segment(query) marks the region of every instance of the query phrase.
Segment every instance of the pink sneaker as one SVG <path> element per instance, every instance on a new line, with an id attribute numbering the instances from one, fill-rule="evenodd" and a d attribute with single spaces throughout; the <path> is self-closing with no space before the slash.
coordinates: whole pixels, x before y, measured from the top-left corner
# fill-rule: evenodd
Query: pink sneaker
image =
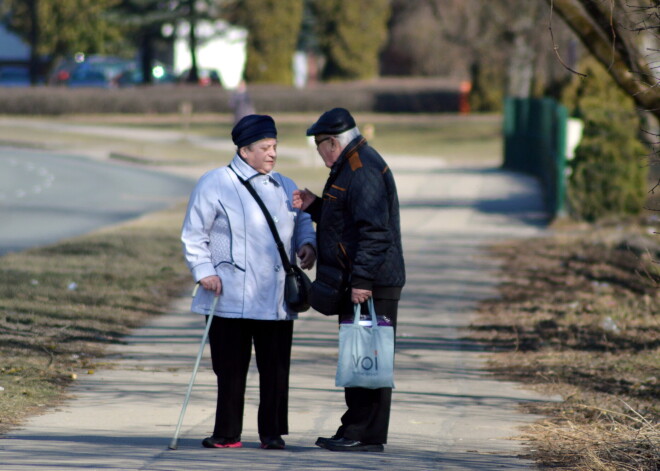
<path id="1" fill-rule="evenodd" d="M 236 438 L 232 438 L 218 437 L 211 436 L 206 438 L 202 441 L 202 445 L 207 448 L 239 448 L 243 446 L 240 440 L 240 437 Z"/>

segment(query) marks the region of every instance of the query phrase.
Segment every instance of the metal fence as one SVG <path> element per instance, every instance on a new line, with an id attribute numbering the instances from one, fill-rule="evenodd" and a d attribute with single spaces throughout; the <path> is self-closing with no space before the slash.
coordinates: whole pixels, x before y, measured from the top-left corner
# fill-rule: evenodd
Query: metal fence
<path id="1" fill-rule="evenodd" d="M 504 104 L 504 159 L 503 168 L 523 172 L 536 176 L 543 187 L 547 211 L 554 217 L 561 215 L 565 210 L 566 186 L 566 145 L 568 110 L 552 98 L 529 99 L 506 97 Z"/>

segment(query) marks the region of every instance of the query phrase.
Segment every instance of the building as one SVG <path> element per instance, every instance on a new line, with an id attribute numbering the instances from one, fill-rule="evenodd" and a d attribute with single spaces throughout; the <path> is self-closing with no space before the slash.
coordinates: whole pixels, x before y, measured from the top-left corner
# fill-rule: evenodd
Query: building
<path id="1" fill-rule="evenodd" d="M 6 64 L 17 65 L 22 64 L 29 65 L 31 52 L 30 46 L 18 36 L 7 29 L 4 25 L 0 24 L 0 65 L 8 65 Z"/>
<path id="2" fill-rule="evenodd" d="M 243 79 L 246 57 L 247 30 L 221 21 L 212 22 L 206 21 L 200 21 L 195 28 L 197 45 L 196 50 L 197 65 L 199 70 L 213 71 L 217 73 L 224 88 L 235 89 Z M 178 75 L 191 68 L 192 62 L 189 40 L 190 24 L 182 21 L 172 33 L 176 34 L 174 41 L 173 66 L 174 72 Z"/>

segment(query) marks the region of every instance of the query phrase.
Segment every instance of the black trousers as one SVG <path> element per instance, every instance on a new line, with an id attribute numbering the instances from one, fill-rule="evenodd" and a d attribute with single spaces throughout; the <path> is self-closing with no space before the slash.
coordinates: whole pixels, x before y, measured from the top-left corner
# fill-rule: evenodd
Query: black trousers
<path id="1" fill-rule="evenodd" d="M 293 321 L 267 321 L 247 319 L 234 319 L 217 317 L 213 320 L 209 334 L 213 369 L 217 377 L 218 389 L 214 437 L 240 438 L 243 426 L 244 402 L 247 376 L 253 344 L 259 373 L 259 385 L 260 399 L 258 413 L 258 431 L 260 436 L 274 436 L 288 434 L 288 401 L 289 375 L 293 329 Z"/>
<path id="2" fill-rule="evenodd" d="M 387 444 L 392 392 L 391 388 L 368 389 L 362 388 L 345 388 L 345 401 L 348 409 L 343 415 L 341 419 L 342 424 L 337 431 L 337 436 L 352 440 L 358 440 L 364 443 L 375 444 Z M 398 300 L 374 298 L 374 306 L 378 316 L 387 316 L 391 321 L 396 333 L 396 326 L 398 307 Z"/>

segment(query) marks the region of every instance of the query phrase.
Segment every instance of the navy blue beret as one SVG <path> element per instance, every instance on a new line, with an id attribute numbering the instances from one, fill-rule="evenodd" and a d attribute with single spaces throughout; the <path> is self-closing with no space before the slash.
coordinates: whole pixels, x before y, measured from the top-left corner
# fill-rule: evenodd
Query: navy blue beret
<path id="1" fill-rule="evenodd" d="M 343 108 L 335 108 L 322 114 L 318 120 L 307 130 L 306 135 L 309 136 L 323 134 L 337 135 L 357 126 L 349 111 Z"/>
<path id="2" fill-rule="evenodd" d="M 232 130 L 232 140 L 237 147 L 243 147 L 265 138 L 277 138 L 277 131 L 273 118 L 267 115 L 260 115 L 252 114 L 244 117 L 236 124 Z"/>

